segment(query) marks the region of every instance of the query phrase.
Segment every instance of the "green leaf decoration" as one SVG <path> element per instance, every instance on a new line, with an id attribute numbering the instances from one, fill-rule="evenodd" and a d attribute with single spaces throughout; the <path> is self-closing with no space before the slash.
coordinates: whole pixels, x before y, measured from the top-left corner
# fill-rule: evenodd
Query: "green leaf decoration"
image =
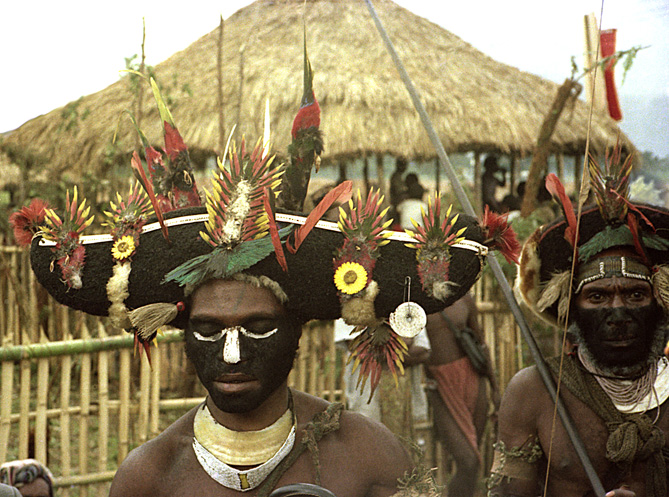
<path id="1" fill-rule="evenodd" d="M 175 282 L 182 286 L 196 287 L 208 278 L 225 278 L 249 268 L 264 259 L 275 250 L 270 237 L 266 236 L 258 239 L 243 242 L 231 249 L 223 247 L 216 247 L 209 253 L 198 256 L 182 264 L 165 275 L 164 282 Z M 279 230 L 280 239 L 284 239 L 294 230 L 292 225 Z"/>
<path id="2" fill-rule="evenodd" d="M 606 249 L 617 246 L 634 246 L 632 234 L 627 225 L 621 225 L 615 228 L 608 226 L 594 236 L 587 242 L 582 245 L 579 249 L 579 262 L 584 262 Z"/>
<path id="3" fill-rule="evenodd" d="M 648 235 L 644 234 L 642 238 L 644 245 L 648 248 L 658 250 L 665 250 L 669 249 L 669 240 L 662 237 L 656 234 L 652 234 Z"/>

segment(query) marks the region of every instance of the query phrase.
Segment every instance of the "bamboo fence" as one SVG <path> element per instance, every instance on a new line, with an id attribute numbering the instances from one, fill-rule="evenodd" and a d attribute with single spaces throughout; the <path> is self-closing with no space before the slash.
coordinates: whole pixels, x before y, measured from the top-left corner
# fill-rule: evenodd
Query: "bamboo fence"
<path id="1" fill-rule="evenodd" d="M 54 303 L 34 281 L 26 251 L 3 246 L 0 250 L 0 327 L 2 334 L 0 353 L 0 461 L 33 457 L 48 465 L 54 474 L 59 495 L 107 495 L 115 470 L 130 450 L 157 435 L 185 412 L 202 402 L 206 393 L 186 360 L 180 330 L 168 329 L 157 337 L 157 347 L 152 348 L 151 362 L 134 351 L 133 336 L 112 328 L 106 318 L 94 318 Z M 313 322 L 306 325 L 289 383 L 292 387 L 332 401 L 344 401 L 343 355 L 336 349 L 332 322 Z M 502 388 L 523 363 L 518 331 L 508 310 L 499 302 L 485 278 L 476 285 L 477 301 L 488 343 L 493 353 L 493 361 Z M 438 481 L 445 481 L 448 463 L 431 434 L 430 420 L 416 430 L 428 446 L 428 462 L 439 468 Z"/>

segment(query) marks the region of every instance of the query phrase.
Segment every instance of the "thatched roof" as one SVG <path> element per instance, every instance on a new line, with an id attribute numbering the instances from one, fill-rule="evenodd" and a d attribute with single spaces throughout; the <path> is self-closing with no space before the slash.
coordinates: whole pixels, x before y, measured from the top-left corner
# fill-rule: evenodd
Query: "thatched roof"
<path id="1" fill-rule="evenodd" d="M 493 60 L 453 34 L 387 0 L 375 0 L 375 7 L 420 94 L 448 153 L 469 151 L 531 154 L 541 124 L 557 92 L 557 84 Z M 324 161 L 376 153 L 425 158 L 437 156 L 418 115 L 363 2 L 356 0 L 313 0 L 306 3 L 306 22 L 309 54 L 315 74 L 314 87 L 322 109 L 322 128 L 326 142 Z M 261 135 L 265 98 L 270 97 L 274 151 L 286 150 L 291 122 L 298 107 L 302 89 L 303 0 L 259 0 L 235 13 L 224 22 L 223 90 L 226 133 L 237 122 L 237 138 L 243 134 L 253 141 Z M 58 109 L 26 123 L 7 138 L 8 142 L 31 148 L 49 157 L 53 171 L 97 169 L 109 148 L 110 139 L 124 110 L 133 108 L 134 95 L 126 78 L 63 109 Z M 171 106 L 176 123 L 190 148 L 220 152 L 217 100 L 217 50 L 219 34 L 218 28 L 155 67 L 157 77 L 174 102 Z M 589 107 L 580 99 L 573 108 L 565 110 L 551 142 L 553 150 L 569 154 L 584 153 Z M 608 116 L 594 115 L 591 133 L 591 149 L 597 152 L 614 143 L 620 130 Z M 160 130 L 155 106 L 149 94 L 145 93 L 142 127 L 152 141 L 160 143 Z M 120 152 L 128 152 L 136 146 L 136 134 L 128 118 L 121 118 L 118 136 Z M 192 97 L 179 90 L 185 84 L 192 90 Z"/>

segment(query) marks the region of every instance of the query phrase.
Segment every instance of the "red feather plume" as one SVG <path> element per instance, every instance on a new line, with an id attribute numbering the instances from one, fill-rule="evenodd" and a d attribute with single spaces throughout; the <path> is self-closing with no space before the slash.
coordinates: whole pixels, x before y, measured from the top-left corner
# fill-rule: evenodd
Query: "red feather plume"
<path id="1" fill-rule="evenodd" d="M 565 231 L 565 239 L 570 243 L 572 247 L 576 246 L 577 240 L 577 221 L 572 202 L 566 193 L 564 187 L 557 176 L 553 173 L 547 174 L 546 183 L 546 187 L 550 194 L 561 203 L 564 215 L 568 225 Z"/>

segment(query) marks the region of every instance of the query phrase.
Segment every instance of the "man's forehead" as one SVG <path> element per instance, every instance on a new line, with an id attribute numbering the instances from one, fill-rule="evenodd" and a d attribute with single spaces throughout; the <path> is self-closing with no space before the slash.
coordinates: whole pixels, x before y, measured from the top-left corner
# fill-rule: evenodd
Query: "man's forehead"
<path id="1" fill-rule="evenodd" d="M 243 281 L 217 279 L 208 281 L 199 287 L 191 296 L 191 316 L 217 318 L 259 316 L 280 316 L 284 314 L 284 307 L 278 300 L 272 291 L 266 288 Z"/>
<path id="2" fill-rule="evenodd" d="M 597 256 L 592 258 L 587 262 L 580 265 L 576 279 L 576 287 L 573 294 L 579 294 L 584 287 L 598 281 L 619 278 L 625 280 L 635 280 L 647 283 L 651 281 L 651 270 L 641 261 L 636 257 L 629 256 L 627 252 L 616 251 L 607 251 Z"/>
<path id="3" fill-rule="evenodd" d="M 609 277 L 598 279 L 583 285 L 582 291 L 595 290 L 599 289 L 604 290 L 625 289 L 629 290 L 634 289 L 650 289 L 651 287 L 650 283 L 645 280 L 614 275 Z"/>

